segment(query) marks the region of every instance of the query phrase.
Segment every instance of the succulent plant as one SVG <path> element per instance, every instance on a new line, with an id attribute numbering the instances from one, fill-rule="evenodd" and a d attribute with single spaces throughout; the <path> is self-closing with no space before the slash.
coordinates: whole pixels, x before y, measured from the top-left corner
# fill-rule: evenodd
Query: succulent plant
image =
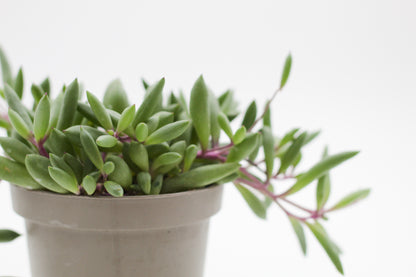
<path id="1" fill-rule="evenodd" d="M 83 196 L 94 196 L 153 195 L 197 189 L 215 184 L 233 183 L 255 214 L 261 218 L 265 218 L 268 207 L 273 203 L 280 207 L 287 216 L 300 242 L 302 250 L 306 254 L 305 226 L 310 230 L 323 247 L 340 273 L 344 272 L 339 257 L 340 251 L 320 223 L 327 218 L 327 214 L 345 207 L 367 196 L 370 190 L 361 190 L 348 195 L 330 208 L 327 204 L 331 188 L 329 171 L 354 156 L 359 152 L 346 152 L 330 155 L 326 149 L 321 160 L 306 172 L 296 173 L 305 146 L 318 136 L 319 132 L 306 132 L 296 128 L 278 137 L 272 130 L 270 103 L 283 90 L 289 77 L 292 61 L 290 54 L 285 61 L 280 84 L 262 112 L 258 113 L 257 103 L 253 101 L 242 116 L 240 127 L 234 130 L 229 122 L 238 120 L 239 111 L 232 91 L 227 91 L 218 97 L 209 89 L 202 75 L 197 79 L 191 91 L 189 104 L 183 94 L 170 94 L 167 101 L 163 101 L 163 90 L 165 82 L 163 78 L 151 85 L 143 81 L 146 92 L 144 99 L 137 107 L 129 103 L 126 93 L 119 79 L 111 82 L 105 93 L 103 102 L 87 90 L 85 100 L 77 78 L 52 97 L 49 79 L 31 86 L 34 107 L 28 108 L 21 103 L 24 89 L 22 68 L 14 78 L 4 54 L 0 52 L 4 87 L 0 92 L 10 108 L 0 114 L 0 126 L 6 130 L 8 137 L 0 137 L 0 143 L 7 157 L 0 157 L 0 178 L 27 189 L 46 190 L 62 194 L 73 194 Z M 290 200 L 291 196 L 316 181 L 316 207 L 312 210 Z M 285 179 L 285 185 L 276 186 Z"/>

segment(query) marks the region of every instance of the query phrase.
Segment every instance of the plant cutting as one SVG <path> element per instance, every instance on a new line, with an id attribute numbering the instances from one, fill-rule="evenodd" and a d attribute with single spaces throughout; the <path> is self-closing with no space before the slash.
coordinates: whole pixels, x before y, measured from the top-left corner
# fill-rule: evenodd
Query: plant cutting
<path id="1" fill-rule="evenodd" d="M 0 178 L 12 184 L 11 188 L 14 209 L 26 219 L 29 249 L 33 276 L 132 276 L 138 272 L 146 276 L 202 276 L 209 217 L 216 213 L 220 207 L 223 184 L 232 183 L 255 214 L 264 219 L 270 206 L 277 205 L 287 216 L 300 243 L 302 252 L 306 254 L 305 228 L 310 230 L 322 246 L 339 272 L 343 273 L 339 248 L 325 230 L 322 223 L 332 213 L 364 198 L 370 193 L 367 189 L 354 192 L 332 205 L 327 205 L 331 189 L 330 170 L 357 155 L 356 151 L 331 154 L 325 149 L 321 159 L 309 170 L 298 172 L 304 147 L 317 137 L 320 132 L 307 132 L 296 128 L 280 136 L 272 130 L 271 103 L 286 85 L 290 74 L 292 59 L 290 55 L 286 59 L 278 88 L 260 112 L 254 100 L 240 117 L 233 91 L 227 91 L 218 97 L 209 89 L 202 75 L 197 79 L 190 93 L 189 102 L 183 93 L 169 95 L 167 101 L 163 100 L 164 78 L 152 84 L 142 81 L 146 91 L 143 102 L 132 106 L 120 81 L 116 80 L 110 83 L 101 102 L 92 92 L 83 90 L 76 78 L 53 96 L 49 79 L 30 87 L 34 103 L 30 108 L 22 104 L 24 86 L 22 69 L 14 76 L 3 52 L 0 53 L 4 86 L 0 93 L 7 103 L 9 109 L 1 112 L 0 125 L 8 134 L 0 140 L 5 156 L 0 158 Z M 293 195 L 310 185 L 316 185 L 316 207 L 310 209 L 291 199 Z M 237 122 L 239 127 L 232 129 L 232 122 Z"/>

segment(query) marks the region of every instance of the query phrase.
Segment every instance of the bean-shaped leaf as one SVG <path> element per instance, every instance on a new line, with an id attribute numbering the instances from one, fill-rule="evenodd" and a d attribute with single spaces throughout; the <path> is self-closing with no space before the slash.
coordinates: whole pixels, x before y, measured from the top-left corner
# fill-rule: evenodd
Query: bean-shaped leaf
<path id="1" fill-rule="evenodd" d="M 175 165 L 180 163 L 182 159 L 182 156 L 179 154 L 175 152 L 169 152 L 161 155 L 153 161 L 152 168 L 152 170 L 156 170 L 161 167 L 166 166 Z"/>
<path id="2" fill-rule="evenodd" d="M 100 100 L 91 93 L 87 91 L 87 98 L 92 110 L 100 123 L 104 129 L 109 130 L 113 129 L 113 125 L 110 116 L 105 107 L 100 101 Z"/>
<path id="3" fill-rule="evenodd" d="M 47 95 L 44 95 L 41 99 L 36 109 L 34 119 L 33 127 L 34 135 L 36 140 L 39 141 L 44 138 L 48 130 L 50 117 L 50 104 L 49 99 Z"/>
<path id="4" fill-rule="evenodd" d="M 138 123 L 143 122 L 144 122 L 152 115 L 153 115 L 157 108 L 162 97 L 162 93 L 165 82 L 165 78 L 162 78 L 159 82 L 154 85 L 150 87 L 148 87 L 146 96 L 137 111 L 135 117 L 133 121 L 133 127 L 135 127 Z"/>
<path id="5" fill-rule="evenodd" d="M 1 47 L 0 48 L 0 61 L 1 67 L 2 77 L 4 84 L 12 84 L 13 78 L 11 67 L 5 54 Z"/>
<path id="6" fill-rule="evenodd" d="M 325 205 L 328 200 L 330 193 L 331 189 L 331 185 L 329 172 L 327 172 L 327 173 L 318 179 L 317 189 L 316 190 L 317 210 L 321 210 Z M 328 155 L 328 149 L 329 148 L 325 147 L 324 152 L 322 158 L 326 158 Z"/>
<path id="7" fill-rule="evenodd" d="M 24 87 L 24 83 L 23 72 L 22 68 L 20 68 L 15 79 L 14 86 L 14 88 L 19 98 L 22 99 Z"/>
<path id="8" fill-rule="evenodd" d="M 275 154 L 274 141 L 274 137 L 270 127 L 266 126 L 264 126 L 262 131 L 263 139 L 263 145 L 265 160 L 267 177 L 269 178 L 271 177 L 273 173 L 274 163 Z"/>
<path id="9" fill-rule="evenodd" d="M 209 144 L 209 138 L 211 130 L 210 127 L 210 112 L 209 107 L 208 90 L 202 75 L 197 79 L 191 91 L 190 106 L 190 113 L 192 120 L 193 125 L 195 129 L 203 149 L 207 149 Z"/>
<path id="10" fill-rule="evenodd" d="M 109 161 L 114 163 L 115 167 L 114 171 L 108 176 L 108 180 L 113 181 L 120 185 L 124 188 L 128 188 L 132 183 L 132 175 L 129 167 L 125 161 L 121 158 L 118 156 L 114 155 L 110 155 L 106 157 L 106 162 L 110 162 Z"/>
<path id="11" fill-rule="evenodd" d="M 289 54 L 286 59 L 285 62 L 281 78 L 280 87 L 279 89 L 282 89 L 285 85 L 290 75 L 291 68 L 292 64 L 292 58 L 291 54 Z"/>
<path id="12" fill-rule="evenodd" d="M 289 219 L 292 226 L 294 230 L 300 244 L 303 254 L 306 255 L 307 251 L 306 239 L 305 236 L 303 228 L 299 220 L 291 216 L 289 216 Z"/>
<path id="13" fill-rule="evenodd" d="M 106 181 L 104 184 L 104 186 L 107 192 L 114 197 L 121 197 L 125 194 L 124 193 L 123 187 L 115 182 L 111 181 Z"/>
<path id="14" fill-rule="evenodd" d="M 327 235 L 326 232 L 323 232 L 320 226 L 319 224 L 319 226 L 315 223 L 310 223 L 306 222 L 306 224 L 319 242 L 324 249 L 335 266 L 340 273 L 343 274 L 343 269 L 342 264 L 339 257 L 338 251 L 334 248 L 334 244 L 333 243 Z"/>
<path id="15" fill-rule="evenodd" d="M 184 133 L 189 126 L 190 122 L 187 120 L 180 120 L 182 121 L 177 121 L 173 123 L 168 124 L 160 128 L 155 131 L 146 139 L 146 145 L 157 144 L 175 139 Z"/>
<path id="16" fill-rule="evenodd" d="M 233 163 L 238 162 L 248 157 L 251 153 L 256 148 L 257 140 L 260 139 L 260 134 L 256 133 L 250 133 L 244 140 L 244 141 L 237 145 L 234 145 L 230 150 L 229 154 L 227 158 L 227 163 Z"/>
<path id="17" fill-rule="evenodd" d="M 225 163 L 227 164 L 222 164 L 204 165 L 181 174 L 174 177 L 166 180 L 163 190 L 165 192 L 171 192 L 180 191 L 198 188 L 206 186 L 214 183 L 234 173 L 239 169 L 240 165 L 237 163 Z"/>
<path id="18" fill-rule="evenodd" d="M 115 168 L 115 166 L 113 162 L 109 161 L 110 162 L 106 162 L 103 167 L 103 170 L 105 174 L 112 174 L 110 173 L 114 172 Z"/>
<path id="19" fill-rule="evenodd" d="M 104 148 L 111 148 L 115 146 L 118 142 L 117 138 L 113 137 L 115 136 L 107 135 L 103 135 L 99 137 L 98 137 L 96 141 L 97 145 Z"/>
<path id="20" fill-rule="evenodd" d="M 89 133 L 83 129 L 85 128 L 81 128 L 80 137 L 81 143 L 84 150 L 88 157 L 95 166 L 100 170 L 102 170 L 104 165 L 102 157 L 97 145 L 92 137 Z"/>
<path id="21" fill-rule="evenodd" d="M 106 108 L 113 110 L 120 113 L 127 107 L 129 106 L 129 102 L 128 99 L 127 94 L 120 80 L 121 79 L 114 79 L 108 86 L 105 92 L 103 100 L 103 103 Z"/>
<path id="22" fill-rule="evenodd" d="M 198 150 L 197 146 L 192 144 L 193 145 L 190 145 L 186 148 L 184 158 L 184 165 L 183 170 L 184 172 L 188 171 L 191 167 L 194 161 L 197 156 Z"/>
<path id="23" fill-rule="evenodd" d="M 60 111 L 60 115 L 57 124 L 57 128 L 60 130 L 66 129 L 72 125 L 73 119 L 77 109 L 78 100 L 79 98 L 79 88 L 78 81 L 76 78 L 66 89 L 64 94 Z"/>
<path id="24" fill-rule="evenodd" d="M 182 156 L 184 156 L 185 152 L 187 146 L 185 141 L 183 140 L 176 142 L 170 146 L 170 150 L 171 152 L 175 152 L 181 155 Z"/>
<path id="25" fill-rule="evenodd" d="M 281 164 L 279 169 L 279 173 L 284 173 L 290 165 L 292 165 L 296 159 L 304 143 L 308 133 L 304 132 L 297 138 L 295 140 L 288 149 L 283 156 L 281 160 Z"/>
<path id="26" fill-rule="evenodd" d="M 63 188 L 52 179 L 49 174 L 48 167 L 50 166 L 50 162 L 48 158 L 35 154 L 31 154 L 26 156 L 25 163 L 26 168 L 28 172 L 33 178 L 37 183 L 49 190 L 54 192 L 61 193 L 67 193 L 68 191 Z"/>
<path id="27" fill-rule="evenodd" d="M 220 107 L 218 101 L 214 95 L 210 90 L 209 92 L 209 97 L 208 95 L 209 104 L 210 122 L 211 136 L 214 144 L 217 144 L 219 141 L 221 129 L 221 127 L 220 127 L 217 119 L 220 112 Z"/>
<path id="28" fill-rule="evenodd" d="M 79 194 L 78 183 L 74 175 L 72 175 L 61 169 L 56 167 L 53 167 L 49 166 L 48 168 L 49 174 L 53 180 L 65 189 L 75 194 Z"/>
<path id="29" fill-rule="evenodd" d="M 331 208 L 328 210 L 334 211 L 332 210 L 337 210 L 351 205 L 367 197 L 370 193 L 370 189 L 364 189 L 352 193 L 348 195 L 343 198 L 338 202 Z"/>
<path id="30" fill-rule="evenodd" d="M 262 201 L 248 189 L 245 187 L 239 184 L 235 184 L 236 187 L 243 197 L 253 212 L 260 218 L 265 219 L 266 217 L 266 210 L 264 206 Z"/>
<path id="31" fill-rule="evenodd" d="M 159 175 L 158 174 L 153 182 L 152 181 L 151 187 L 150 194 L 155 195 L 161 194 L 160 193 L 162 189 L 163 181 L 163 176 L 164 175 L 160 174 Z"/>
<path id="32" fill-rule="evenodd" d="M 53 168 L 54 167 L 59 168 L 63 170 L 69 174 L 72 175 L 74 175 L 74 173 L 72 169 L 65 161 L 63 157 L 58 157 L 58 156 L 54 154 L 50 154 L 50 162 Z"/>
<path id="33" fill-rule="evenodd" d="M 135 113 L 135 105 L 133 105 L 130 107 L 125 109 L 122 113 L 118 122 L 117 129 L 116 127 L 116 132 L 119 133 L 123 132 L 124 130 L 128 128 L 134 119 Z"/>
<path id="34" fill-rule="evenodd" d="M 235 133 L 232 140 L 234 141 L 232 142 L 236 145 L 240 143 L 245 139 L 246 135 L 246 128 L 245 126 L 241 126 Z"/>
<path id="35" fill-rule="evenodd" d="M 69 153 L 65 153 L 63 156 L 64 161 L 69 165 L 75 175 L 79 184 L 80 183 L 82 182 L 83 170 L 83 166 L 79 160 L 77 158 L 70 154 Z"/>
<path id="36" fill-rule="evenodd" d="M 97 186 L 95 178 L 94 179 L 91 175 L 87 175 L 83 178 L 82 185 L 82 186 L 87 193 L 89 195 L 90 195 L 94 194 L 96 190 L 96 186 Z"/>
<path id="37" fill-rule="evenodd" d="M 271 110 L 269 107 L 265 112 L 263 118 L 263 125 L 266 126 L 270 127 L 270 129 L 272 124 L 271 121 Z"/>
<path id="38" fill-rule="evenodd" d="M 19 135 L 26 139 L 27 139 L 31 136 L 32 136 L 30 128 L 18 113 L 11 109 L 9 109 L 8 114 L 10 121 L 12 125 Z"/>
<path id="39" fill-rule="evenodd" d="M 137 182 L 140 187 L 145 194 L 150 194 L 151 190 L 151 175 L 147 172 L 141 172 L 137 174 Z"/>
<path id="40" fill-rule="evenodd" d="M 136 137 L 139 142 L 143 142 L 147 139 L 149 131 L 148 128 L 147 124 L 142 122 L 143 123 L 139 123 L 136 127 L 135 132 Z"/>
<path id="41" fill-rule="evenodd" d="M 230 123 L 227 117 L 224 113 L 220 112 L 218 116 L 218 122 L 221 128 L 226 134 L 230 139 L 233 139 L 233 133 L 231 128 Z"/>
<path id="42" fill-rule="evenodd" d="M 251 128 L 256 119 L 257 113 L 257 106 L 255 101 L 252 101 L 248 108 L 247 109 L 242 122 L 242 125 L 249 129 Z"/>
<path id="43" fill-rule="evenodd" d="M 32 121 L 30 117 L 27 109 L 22 103 L 17 94 L 12 87 L 6 84 L 4 88 L 4 92 L 8 106 L 11 109 L 18 113 L 21 118 L 23 119 L 27 126 L 31 127 L 32 125 Z"/>
<path id="44" fill-rule="evenodd" d="M 358 154 L 359 152 L 354 151 L 352 152 L 344 152 L 326 157 L 319 162 L 309 170 L 303 174 L 298 177 L 296 182 L 288 191 L 283 194 L 286 195 L 292 194 L 302 189 L 312 182 L 316 179 L 319 178 L 325 174 L 330 170 L 335 167 Z"/>
<path id="45" fill-rule="evenodd" d="M 26 155 L 35 153 L 31 148 L 17 139 L 9 137 L 0 137 L 0 143 L 2 147 L 6 154 L 14 160 L 19 163 L 24 164 Z"/>
<path id="46" fill-rule="evenodd" d="M 0 156 L 0 179 L 4 180 L 10 183 L 29 189 L 40 189 L 43 187 L 38 183 L 36 182 L 28 172 L 25 167 L 17 162 L 11 160 L 7 158 Z"/>
<path id="47" fill-rule="evenodd" d="M 137 165 L 140 169 L 144 171 L 148 171 L 149 169 L 149 160 L 148 153 L 145 146 L 142 144 L 136 142 L 132 142 L 130 146 L 129 153 L 130 158 L 133 163 Z"/>
<path id="48" fill-rule="evenodd" d="M 0 229 L 0 243 L 8 242 L 12 241 L 18 237 L 20 236 L 20 234 L 14 231 L 5 229 Z"/>

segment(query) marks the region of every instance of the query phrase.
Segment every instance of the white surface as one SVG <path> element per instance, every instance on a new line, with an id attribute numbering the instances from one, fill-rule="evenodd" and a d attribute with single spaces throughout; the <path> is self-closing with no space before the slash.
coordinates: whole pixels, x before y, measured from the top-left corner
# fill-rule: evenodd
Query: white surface
<path id="1" fill-rule="evenodd" d="M 322 1 L 207 1 L 66 1 L 4 1 L 0 2 L 0 42 L 7 51 L 15 69 L 23 63 L 26 80 L 37 81 L 50 74 L 55 89 L 77 77 L 94 93 L 101 94 L 110 79 L 120 76 L 134 101 L 143 95 L 138 81 L 141 75 L 152 81 L 165 75 L 168 88 L 183 88 L 187 94 L 198 74 L 203 73 L 208 84 L 218 93 L 232 86 L 244 107 L 254 98 L 264 102 L 277 85 L 284 57 L 290 50 L 294 57 L 293 72 L 286 90 L 273 105 L 274 127 L 280 134 L 293 126 L 324 130 L 320 140 L 310 146 L 304 166 L 313 163 L 327 142 L 333 152 L 350 149 L 363 150 L 359 156 L 333 172 L 333 201 L 350 191 L 364 187 L 372 187 L 371 199 L 357 206 L 333 215 L 327 225 L 330 232 L 344 250 L 343 261 L 347 276 L 415 276 L 414 257 L 416 227 L 413 219 L 416 206 L 414 199 L 416 187 L 412 172 L 416 166 L 415 125 L 416 22 L 414 1 Z M 222 276 L 338 276 L 325 254 L 308 233 L 309 253 L 307 259 L 302 257 L 296 240 L 285 217 L 277 208 L 271 209 L 268 222 L 262 222 L 253 216 L 233 188 L 228 186 L 223 209 L 212 223 L 207 265 L 207 277 Z M 30 276 L 24 238 L 0 247 L 0 275 Z M 23 231 L 22 220 L 12 212 L 6 184 L 0 184 L 0 225 Z M 314 197 L 312 188 L 299 196 L 300 201 L 313 203 Z"/>

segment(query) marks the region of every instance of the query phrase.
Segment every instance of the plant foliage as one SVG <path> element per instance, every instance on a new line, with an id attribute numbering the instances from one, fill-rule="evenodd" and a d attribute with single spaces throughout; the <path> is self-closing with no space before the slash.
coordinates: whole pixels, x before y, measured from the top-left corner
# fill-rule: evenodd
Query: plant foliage
<path id="1" fill-rule="evenodd" d="M 292 56 L 287 56 L 279 86 L 260 114 L 254 100 L 242 115 L 241 125 L 234 129 L 231 124 L 239 114 L 233 92 L 228 91 L 216 98 L 201 76 L 197 79 L 190 93 L 190 102 L 186 101 L 183 94 L 171 94 L 167 101 L 163 101 L 164 78 L 152 84 L 143 81 L 146 92 L 143 100 L 135 105 L 130 104 L 120 80 L 112 81 L 106 90 L 102 101 L 90 92 L 84 93 L 76 78 L 52 97 L 49 79 L 31 86 L 33 101 L 32 109 L 22 105 L 24 72 L 20 69 L 15 77 L 5 56 L 0 48 L 0 58 L 4 85 L 1 94 L 10 109 L 1 111 L 0 126 L 6 130 L 7 137 L 0 138 L 5 157 L 0 157 L 0 178 L 27 189 L 48 190 L 56 193 L 86 196 L 108 196 L 141 195 L 171 193 L 201 188 L 218 183 L 233 182 L 254 213 L 261 218 L 266 218 L 268 208 L 273 203 L 280 207 L 288 217 L 300 242 L 302 250 L 306 254 L 306 240 L 303 227 L 308 228 L 321 244 L 339 271 L 343 272 L 338 250 L 320 223 L 331 212 L 350 205 L 367 196 L 370 191 L 362 190 L 351 194 L 330 208 L 326 208 L 331 188 L 329 171 L 356 155 L 355 151 L 330 155 L 326 152 L 321 160 L 308 170 L 296 174 L 297 165 L 301 162 L 303 148 L 320 133 L 318 132 L 305 132 L 295 129 L 279 136 L 272 130 L 270 104 L 286 85 L 290 75 Z M 288 197 L 312 184 L 317 184 L 316 209 L 311 210 L 293 202 Z M 281 180 L 287 180 L 290 187 L 278 186 Z M 6 232 L 3 240 L 12 239 L 14 235 Z"/>

